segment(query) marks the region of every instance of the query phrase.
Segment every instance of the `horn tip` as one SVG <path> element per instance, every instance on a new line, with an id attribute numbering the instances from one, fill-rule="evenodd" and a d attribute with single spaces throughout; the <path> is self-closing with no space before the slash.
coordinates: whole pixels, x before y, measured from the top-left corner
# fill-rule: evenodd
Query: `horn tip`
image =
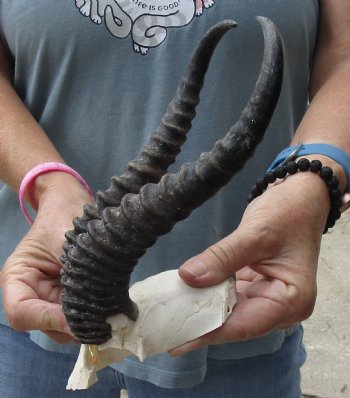
<path id="1" fill-rule="evenodd" d="M 270 25 L 275 26 L 274 22 L 269 18 L 264 16 L 258 16 L 255 18 L 258 23 L 262 26 L 266 26 Z"/>
<path id="2" fill-rule="evenodd" d="M 238 24 L 235 20 L 229 19 L 225 19 L 227 20 L 222 20 L 219 24 L 226 28 L 226 29 L 230 29 L 234 28 L 238 26 Z"/>

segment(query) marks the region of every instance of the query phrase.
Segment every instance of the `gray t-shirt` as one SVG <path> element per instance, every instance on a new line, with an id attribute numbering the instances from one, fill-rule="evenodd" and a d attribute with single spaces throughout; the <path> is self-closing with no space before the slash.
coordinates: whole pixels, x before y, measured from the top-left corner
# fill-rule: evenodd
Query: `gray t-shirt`
<path id="1" fill-rule="evenodd" d="M 14 86 L 27 107 L 42 126 L 67 163 L 83 176 L 94 191 L 108 188 L 111 176 L 123 173 L 127 161 L 135 157 L 157 126 L 175 89 L 194 46 L 208 28 L 223 19 L 235 19 L 239 26 L 225 35 L 214 54 L 208 73 L 195 120 L 187 141 L 171 170 L 178 170 L 183 162 L 196 159 L 200 153 L 209 149 L 217 139 L 221 138 L 237 118 L 250 95 L 259 72 L 263 48 L 263 36 L 254 16 L 260 15 L 272 18 L 281 32 L 285 47 L 285 75 L 281 98 L 265 139 L 242 172 L 213 198 L 191 214 L 190 218 L 177 224 L 169 234 L 160 238 L 139 262 L 132 275 L 132 281 L 143 279 L 149 275 L 180 266 L 184 261 L 230 233 L 237 226 L 245 207 L 250 187 L 269 165 L 280 150 L 287 146 L 307 106 L 307 91 L 310 65 L 314 47 L 318 18 L 317 0 L 215 0 L 88 0 L 65 1 L 49 0 L 1 0 L 0 5 L 0 33 L 12 56 L 14 71 Z M 166 387 L 191 385 L 204 377 L 206 356 L 220 359 L 241 358 L 272 352 L 281 347 L 286 332 L 277 331 L 262 338 L 240 343 L 211 347 L 174 359 L 165 354 L 152 357 L 143 364 L 132 358 L 119 368 L 128 375 L 142 378 Z M 0 264 L 4 262 L 29 228 L 20 211 L 17 196 L 5 185 L 0 185 Z M 77 350 L 73 345 L 58 346 L 39 332 L 31 332 L 32 339 L 45 348 L 65 352 Z M 6 323 L 4 314 L 0 313 L 2 322 Z"/>

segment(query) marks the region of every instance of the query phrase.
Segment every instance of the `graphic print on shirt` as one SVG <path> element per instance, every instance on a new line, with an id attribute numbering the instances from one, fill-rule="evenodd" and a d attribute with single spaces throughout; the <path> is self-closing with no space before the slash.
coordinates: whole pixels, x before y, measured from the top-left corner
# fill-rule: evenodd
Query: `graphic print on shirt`
<path id="1" fill-rule="evenodd" d="M 81 14 L 89 18 L 96 24 L 101 24 L 104 22 L 108 30 L 114 37 L 123 39 L 130 35 L 133 43 L 133 47 L 135 52 L 145 55 L 150 49 L 158 46 L 164 41 L 167 35 L 167 29 L 173 27 L 181 27 L 190 23 L 195 16 L 201 16 L 205 8 L 210 8 L 215 4 L 215 0 L 75 0 L 75 3 Z"/>

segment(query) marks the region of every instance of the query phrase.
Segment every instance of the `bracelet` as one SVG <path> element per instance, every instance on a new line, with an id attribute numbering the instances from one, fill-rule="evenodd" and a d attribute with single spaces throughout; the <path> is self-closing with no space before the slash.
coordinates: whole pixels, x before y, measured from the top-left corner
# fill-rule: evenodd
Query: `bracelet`
<path id="1" fill-rule="evenodd" d="M 267 188 L 269 184 L 273 183 L 278 179 L 284 179 L 289 174 L 295 174 L 299 171 L 301 172 L 310 171 L 318 174 L 325 182 L 327 186 L 330 199 L 330 210 L 323 233 L 325 234 L 328 230 L 328 229 L 334 227 L 336 220 L 340 219 L 341 213 L 340 209 L 343 203 L 341 199 L 342 193 L 339 187 L 339 181 L 337 177 L 333 175 L 333 170 L 327 166 L 322 166 L 322 163 L 318 160 L 313 160 L 310 162 L 307 158 L 302 158 L 297 161 L 290 160 L 285 163 L 278 166 L 273 170 L 268 170 L 266 174 L 263 178 L 259 178 L 254 185 L 248 198 L 248 202 L 250 202 L 254 199 L 262 194 Z"/>
<path id="2" fill-rule="evenodd" d="M 268 170 L 272 170 L 280 164 L 288 160 L 292 160 L 297 156 L 303 156 L 316 154 L 320 155 L 324 155 L 332 159 L 338 163 L 343 169 L 346 176 L 347 180 L 346 192 L 348 192 L 350 183 L 350 156 L 339 148 L 329 144 L 318 143 L 312 144 L 304 144 L 300 141 L 296 146 L 292 146 L 285 149 L 280 152 Z"/>
<path id="3" fill-rule="evenodd" d="M 348 154 L 336 147 L 328 144 L 324 144 L 320 143 L 316 144 L 304 144 L 300 141 L 295 146 L 291 146 L 281 151 L 276 158 L 272 164 L 269 168 L 268 171 L 275 169 L 279 164 L 286 164 L 290 160 L 294 160 L 297 156 L 304 155 L 322 154 L 332 159 L 338 163 L 343 169 L 346 176 L 347 182 L 345 193 L 342 198 L 343 203 L 340 209 L 341 213 L 350 207 L 350 194 L 349 190 L 350 180 L 350 157 Z"/>
<path id="4" fill-rule="evenodd" d="M 19 200 L 21 209 L 24 216 L 31 225 L 33 221 L 25 207 L 24 200 L 24 196 L 29 187 L 38 176 L 45 173 L 54 171 L 58 171 L 65 172 L 73 176 L 79 180 L 79 181 L 85 188 L 91 197 L 94 199 L 94 195 L 86 182 L 81 176 L 80 174 L 70 167 L 64 164 L 55 162 L 46 162 L 38 165 L 31 169 L 25 176 L 22 181 L 20 185 L 19 192 Z"/>

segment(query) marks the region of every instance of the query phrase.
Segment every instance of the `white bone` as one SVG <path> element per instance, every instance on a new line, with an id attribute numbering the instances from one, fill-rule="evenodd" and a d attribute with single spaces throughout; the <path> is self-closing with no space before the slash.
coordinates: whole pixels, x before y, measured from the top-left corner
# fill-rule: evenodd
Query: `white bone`
<path id="1" fill-rule="evenodd" d="M 97 371 L 112 363 L 121 362 L 129 355 L 134 354 L 142 361 L 148 356 L 170 350 L 209 332 L 221 326 L 231 313 L 236 301 L 235 280 L 231 278 L 217 285 L 204 288 L 197 288 L 191 287 L 182 281 L 178 274 L 177 270 L 171 270 L 156 275 L 134 284 L 129 290 L 130 298 L 137 304 L 139 311 L 138 319 L 134 322 L 121 313 L 106 320 L 112 325 L 112 338 L 105 343 L 98 346 L 82 345 L 73 371 L 68 381 L 67 389 L 75 390 L 88 388 L 98 380 L 96 375 Z"/>

